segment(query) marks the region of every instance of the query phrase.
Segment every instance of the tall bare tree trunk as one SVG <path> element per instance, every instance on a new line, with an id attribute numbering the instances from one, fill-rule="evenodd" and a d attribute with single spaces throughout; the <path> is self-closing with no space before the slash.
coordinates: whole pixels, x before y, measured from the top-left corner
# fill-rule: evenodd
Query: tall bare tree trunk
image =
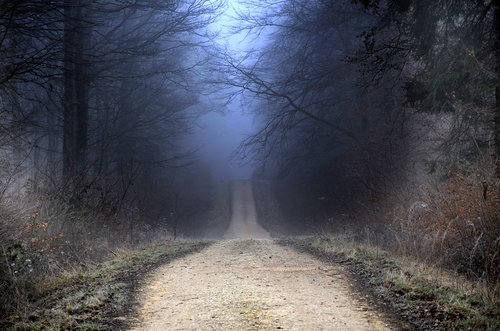
<path id="1" fill-rule="evenodd" d="M 495 86 L 495 98 L 496 98 L 494 114 L 495 147 L 496 155 L 496 172 L 497 178 L 500 178 L 500 0 L 494 0 L 493 4 L 494 6 L 494 18 L 493 20 L 495 36 L 495 44 L 496 70 L 496 76 L 497 80 Z"/>
<path id="2" fill-rule="evenodd" d="M 88 104 L 88 94 L 89 84 L 86 70 L 85 55 L 85 41 L 87 32 L 85 20 L 83 13 L 84 9 L 84 0 L 75 1 L 65 0 L 64 53 L 64 110 L 63 133 L 64 137 L 63 144 L 63 175 L 66 182 L 73 182 L 78 177 L 82 176 L 85 166 L 87 146 Z"/>

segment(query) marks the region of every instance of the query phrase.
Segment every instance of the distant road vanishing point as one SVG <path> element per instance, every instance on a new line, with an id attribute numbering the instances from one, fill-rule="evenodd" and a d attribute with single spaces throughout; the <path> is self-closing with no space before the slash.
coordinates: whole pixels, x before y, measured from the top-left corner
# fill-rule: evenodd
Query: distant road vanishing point
<path id="1" fill-rule="evenodd" d="M 224 236 L 224 239 L 271 239 L 270 234 L 258 224 L 253 191 L 252 182 L 248 180 L 241 180 L 232 182 L 232 216 L 230 224 Z"/>

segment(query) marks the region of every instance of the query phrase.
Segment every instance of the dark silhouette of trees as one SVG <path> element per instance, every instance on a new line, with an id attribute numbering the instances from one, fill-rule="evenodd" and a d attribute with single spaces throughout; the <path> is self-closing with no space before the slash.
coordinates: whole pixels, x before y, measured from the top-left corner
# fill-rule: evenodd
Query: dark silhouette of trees
<path id="1" fill-rule="evenodd" d="M 64 15 L 64 34 L 63 38 L 64 48 L 63 82 L 64 86 L 63 111 L 63 175 L 68 182 L 82 172 L 86 162 L 87 147 L 89 94 L 90 80 L 88 69 L 90 64 L 87 60 L 90 32 L 88 13 L 84 1 L 74 1 L 66 0 L 63 5 Z"/>
<path id="2" fill-rule="evenodd" d="M 205 29 L 214 20 L 222 3 L 217 1 L 197 0 L 175 1 L 89 1 L 85 0 L 69 1 L 3 0 L 0 11 L 0 86 L 2 141 L 5 147 L 18 146 L 4 155 L 27 168 L 34 168 L 35 185 L 62 187 L 72 201 L 79 200 L 78 195 L 88 195 L 89 188 L 104 186 L 126 193 L 116 195 L 122 197 L 132 193 L 131 184 L 140 180 L 147 182 L 159 172 L 164 179 L 169 167 L 178 167 L 190 162 L 177 143 L 189 126 L 190 115 L 183 111 L 196 102 L 197 84 L 193 70 L 207 62 L 203 49 L 211 41 Z"/>
<path id="3" fill-rule="evenodd" d="M 404 158 L 402 151 L 406 145 L 406 116 L 401 112 L 402 94 L 398 88 L 402 79 L 387 80 L 376 86 L 367 85 L 356 64 L 349 63 L 346 59 L 362 45 L 358 37 L 373 19 L 361 9 L 345 1 L 292 1 L 279 7 L 266 17 L 255 17 L 249 14 L 240 14 L 246 23 L 241 25 L 238 31 L 248 30 L 265 35 L 265 29 L 271 28 L 268 37 L 269 42 L 261 53 L 251 52 L 242 60 L 226 54 L 221 65 L 225 66 L 231 86 L 243 90 L 250 99 L 257 97 L 262 101 L 256 108 L 262 121 L 262 129 L 242 144 L 242 154 L 257 154 L 264 163 L 276 165 L 281 178 L 288 174 L 287 180 L 292 187 L 301 187 L 300 192 L 314 202 L 319 197 L 327 197 L 332 205 L 350 208 L 355 204 L 368 198 L 377 199 L 389 186 L 393 186 Z"/>
<path id="4" fill-rule="evenodd" d="M 492 2 L 494 9 L 494 14 L 493 25 L 495 33 L 495 45 L 496 71 L 496 79 L 497 81 L 495 85 L 495 97 L 496 99 L 494 115 L 495 135 L 495 141 L 497 161 L 497 177 L 500 177 L 500 167 L 498 159 L 500 159 L 500 1 L 496 0 Z"/>
<path id="5" fill-rule="evenodd" d="M 442 168 L 456 167 L 455 162 L 476 162 L 483 151 L 491 149 L 496 131 L 495 87 L 498 83 L 495 65 L 495 1 L 350 1 L 298 1 L 275 2 L 259 15 L 244 11 L 239 14 L 243 23 L 234 29 L 267 41 L 262 51 L 254 50 L 242 57 L 224 52 L 218 65 L 225 68 L 230 86 L 253 102 L 255 96 L 261 101 L 255 108 L 262 122 L 262 129 L 243 143 L 242 155 L 256 154 L 264 164 L 274 163 L 281 174 L 289 173 L 289 187 L 300 187 L 298 196 L 309 190 L 312 198 L 322 197 L 331 201 L 323 205 L 339 205 L 348 210 L 370 209 L 366 201 L 383 202 L 389 194 L 399 195 L 408 181 L 413 181 L 416 165 L 423 158 L 435 158 Z M 437 142 L 424 148 L 429 154 L 422 157 L 417 150 L 430 140 L 438 140 L 437 135 L 445 137 L 438 149 Z M 248 1 L 249 6 L 259 6 L 259 1 Z"/>
<path id="6" fill-rule="evenodd" d="M 407 103 L 424 112 L 453 112 L 458 113 L 465 108 L 474 111 L 482 124 L 490 121 L 492 130 L 491 141 L 483 141 L 484 144 L 494 144 L 497 161 L 499 157 L 500 138 L 499 133 L 500 121 L 498 97 L 499 75 L 499 11 L 500 4 L 497 0 L 475 1 L 389 1 L 387 7 L 377 0 L 372 1 L 359 1 L 370 14 L 376 17 L 375 24 L 363 33 L 364 47 L 352 60 L 362 64 L 366 74 L 375 82 L 390 70 L 406 75 L 405 87 Z M 497 173 L 500 168 L 497 164 Z"/>

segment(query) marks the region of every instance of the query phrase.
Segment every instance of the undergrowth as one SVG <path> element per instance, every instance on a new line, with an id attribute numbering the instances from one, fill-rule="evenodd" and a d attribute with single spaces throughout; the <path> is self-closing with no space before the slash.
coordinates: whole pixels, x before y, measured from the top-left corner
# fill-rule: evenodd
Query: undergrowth
<path id="1" fill-rule="evenodd" d="M 165 202 L 161 210 L 153 208 L 138 208 L 139 203 L 132 197 L 123 201 L 116 201 L 117 194 L 97 186 L 85 186 L 84 193 L 68 198 L 62 189 L 32 189 L 29 185 L 15 192 L 11 187 L 9 195 L 0 196 L 0 320 L 4 316 L 23 313 L 34 299 L 38 290 L 37 286 L 51 280 L 87 271 L 99 264 L 114 258 L 119 251 L 134 251 L 146 245 L 157 244 L 189 234 L 184 230 L 191 228 L 202 234 L 206 231 L 204 221 L 209 218 L 220 233 L 224 227 L 216 222 L 220 219 L 228 220 L 229 208 L 217 208 L 218 214 L 206 215 L 212 206 L 209 195 L 210 187 L 198 194 L 196 199 L 187 191 L 188 198 L 177 202 L 185 204 L 170 212 L 169 203 Z M 220 205 L 226 203 L 226 188 L 222 186 L 216 193 Z M 4 187 L 0 184 L 0 194 Z M 213 238 L 219 234 L 214 231 Z M 205 198 L 208 202 L 199 202 Z"/>
<path id="2" fill-rule="evenodd" d="M 338 236 L 328 237 L 324 236 L 289 239 L 284 239 L 279 242 L 328 260 L 346 265 L 365 291 L 370 291 L 377 301 L 381 299 L 406 320 L 412 324 L 418 329 L 427 330 L 500 330 L 500 296 L 496 288 L 485 282 L 478 281 L 474 282 L 461 275 L 428 265 L 406 256 L 394 254 L 375 246 L 361 244 L 344 237 Z"/>
<path id="3" fill-rule="evenodd" d="M 95 265 L 84 270 L 48 279 L 42 282 L 32 283 L 32 292 L 23 304 L 23 308 L 13 311 L 0 322 L 0 329 L 19 330 L 109 330 L 124 326 L 123 316 L 131 309 L 132 297 L 132 291 L 135 283 L 149 271 L 159 264 L 168 262 L 173 259 L 198 251 L 207 246 L 209 242 L 181 241 L 170 241 L 163 244 L 156 245 L 134 251 L 122 251 L 114 258 L 104 263 Z"/>
<path id="4" fill-rule="evenodd" d="M 393 243 L 382 243 L 389 248 L 400 252 L 406 255 L 412 255 L 431 263 L 435 263 L 474 279 L 480 279 L 495 284 L 500 280 L 500 181 L 494 174 L 495 169 L 490 163 L 474 169 L 471 165 L 462 170 L 449 171 L 440 183 L 431 188 L 423 195 L 419 201 L 411 203 L 409 207 L 403 208 L 404 204 L 383 216 L 388 231 L 393 239 Z"/>

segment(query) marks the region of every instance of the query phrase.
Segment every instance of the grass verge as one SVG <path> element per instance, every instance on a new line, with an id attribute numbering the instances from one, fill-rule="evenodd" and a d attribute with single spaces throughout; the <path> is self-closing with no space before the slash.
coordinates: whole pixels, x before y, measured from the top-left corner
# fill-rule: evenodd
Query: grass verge
<path id="1" fill-rule="evenodd" d="M 301 238 L 281 239 L 279 243 L 313 255 L 332 263 L 340 263 L 346 266 L 348 270 L 356 281 L 358 288 L 370 295 L 373 300 L 377 305 L 386 307 L 389 311 L 396 313 L 417 329 L 428 330 L 500 330 L 500 303 L 498 299 L 498 295 L 490 285 L 472 282 L 459 275 L 449 273 L 444 270 L 413 261 L 409 257 L 397 256 L 373 246 L 364 245 L 353 242 L 341 237 L 305 237 Z"/>
<path id="2" fill-rule="evenodd" d="M 137 284 L 149 271 L 162 264 L 167 263 L 172 260 L 201 250 L 210 244 L 209 242 L 193 241 L 175 241 L 152 246 L 135 251 L 119 254 L 112 260 L 84 271 L 56 279 L 49 280 L 37 286 L 25 309 L 0 321 L 0 329 L 15 330 L 108 330 L 123 329 L 128 321 L 123 317 L 130 314 L 133 310 L 133 291 Z"/>

